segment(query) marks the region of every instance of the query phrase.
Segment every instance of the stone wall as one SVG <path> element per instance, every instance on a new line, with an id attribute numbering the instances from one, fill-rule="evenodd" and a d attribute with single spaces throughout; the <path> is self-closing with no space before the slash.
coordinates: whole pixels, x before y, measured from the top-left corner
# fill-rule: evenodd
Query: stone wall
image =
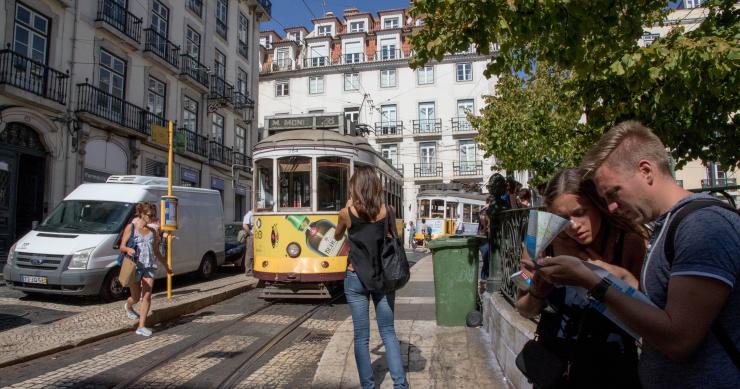
<path id="1" fill-rule="evenodd" d="M 514 307 L 498 293 L 486 293 L 482 296 L 483 308 L 484 329 L 489 333 L 491 341 L 491 347 L 506 377 L 514 388 L 520 389 L 533 387 L 516 367 L 515 360 L 517 355 L 527 341 L 533 337 L 536 326 L 534 322 L 519 315 Z"/>

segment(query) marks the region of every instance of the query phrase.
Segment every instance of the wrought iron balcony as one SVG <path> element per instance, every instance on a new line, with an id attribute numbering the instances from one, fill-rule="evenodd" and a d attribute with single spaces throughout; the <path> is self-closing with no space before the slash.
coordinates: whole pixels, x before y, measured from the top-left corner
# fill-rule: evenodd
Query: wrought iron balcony
<path id="1" fill-rule="evenodd" d="M 155 123 L 164 125 L 164 119 L 122 99 L 92 85 L 87 83 L 77 85 L 78 89 L 77 102 L 78 100 L 77 112 L 82 113 L 87 113 L 114 123 L 126 128 L 131 129 L 144 135 L 151 135 L 150 123 Z"/>
<path id="2" fill-rule="evenodd" d="M 470 132 L 476 132 L 476 130 L 465 116 L 456 117 L 451 119 L 452 129 L 453 133 Z"/>
<path id="3" fill-rule="evenodd" d="M 317 57 L 305 58 L 303 61 L 303 67 L 306 68 L 323 67 L 332 65 L 331 62 L 330 57 L 326 57 L 322 56 L 323 57 Z"/>
<path id="4" fill-rule="evenodd" d="M 273 62 L 271 67 L 272 71 L 273 72 L 286 71 L 293 70 L 293 61 L 290 59 L 280 59 L 274 62 Z"/>
<path id="5" fill-rule="evenodd" d="M 161 34 L 151 28 L 144 29 L 145 35 L 145 47 L 144 51 L 153 53 L 177 69 L 179 66 L 180 46 L 176 45 Z"/>
<path id="6" fill-rule="evenodd" d="M 363 53 L 347 53 L 343 55 L 343 63 L 345 64 L 349 64 L 365 62 L 365 54 Z"/>
<path id="7" fill-rule="evenodd" d="M 8 44 L 8 49 L 0 50 L 0 84 L 7 84 L 42 97 L 52 100 L 61 104 L 66 104 L 66 100 L 69 81 L 69 75 L 56 70 L 40 62 L 35 61 L 19 54 L 11 50 Z"/>
<path id="8" fill-rule="evenodd" d="M 251 159 L 244 153 L 236 151 L 234 151 L 233 154 L 233 163 L 239 165 L 247 166 L 251 165 Z"/>
<path id="9" fill-rule="evenodd" d="M 216 140 L 209 140 L 209 160 L 211 163 L 218 162 L 229 166 L 233 164 L 233 150 L 226 146 Z"/>
<path id="10" fill-rule="evenodd" d="M 199 16 L 202 16 L 202 0 L 187 0 L 187 8 Z"/>
<path id="11" fill-rule="evenodd" d="M 419 120 L 413 120 L 413 131 L 414 135 L 440 135 L 442 132 L 442 126 L 441 119 L 423 119 Z"/>
<path id="12" fill-rule="evenodd" d="M 233 105 L 235 110 L 240 111 L 245 110 L 250 108 L 253 109 L 254 107 L 254 101 L 249 98 L 247 94 L 240 92 L 236 91 L 234 92 Z"/>
<path id="13" fill-rule="evenodd" d="M 701 181 L 702 189 L 709 188 L 720 188 L 724 187 L 737 185 L 737 181 L 736 178 L 717 178 L 713 179 L 702 179 Z"/>
<path id="14" fill-rule="evenodd" d="M 194 81 L 202 85 L 208 89 L 209 85 L 208 68 L 202 64 L 196 59 L 187 54 L 182 54 L 181 57 L 182 62 L 181 71 L 180 75 L 185 75 Z"/>
<path id="15" fill-rule="evenodd" d="M 110 25 L 138 43 L 141 43 L 142 19 L 137 17 L 126 9 L 113 0 L 98 0 L 98 8 L 96 21 L 102 21 Z"/>
<path id="16" fill-rule="evenodd" d="M 461 161 L 459 162 L 453 162 L 453 176 L 457 177 L 472 176 L 482 176 L 482 161 Z"/>
<path id="17" fill-rule="evenodd" d="M 208 138 L 197 133 L 186 128 L 178 128 L 176 131 L 184 135 L 186 140 L 186 150 L 190 152 L 204 157 L 208 157 Z"/>
<path id="18" fill-rule="evenodd" d="M 374 61 L 386 61 L 393 60 L 402 59 L 402 51 L 399 49 L 382 49 L 376 52 L 375 55 Z"/>
<path id="19" fill-rule="evenodd" d="M 222 78 L 214 74 L 215 75 L 211 75 L 210 86 L 210 90 L 208 98 L 210 100 L 221 100 L 226 103 L 233 104 L 234 100 L 234 87 Z"/>
<path id="20" fill-rule="evenodd" d="M 402 137 L 403 123 L 402 121 L 387 121 L 383 122 L 375 122 L 375 135 L 378 139 L 382 137 L 391 138 Z"/>
<path id="21" fill-rule="evenodd" d="M 441 178 L 443 170 L 442 163 L 438 162 L 439 163 L 414 163 L 414 178 Z"/>

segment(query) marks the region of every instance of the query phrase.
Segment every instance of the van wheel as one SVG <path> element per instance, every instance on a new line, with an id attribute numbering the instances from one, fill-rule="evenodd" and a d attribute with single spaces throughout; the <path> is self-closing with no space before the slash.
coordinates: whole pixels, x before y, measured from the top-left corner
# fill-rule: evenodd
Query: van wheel
<path id="1" fill-rule="evenodd" d="M 99 295 L 102 300 L 106 302 L 110 302 L 123 299 L 126 293 L 126 289 L 120 283 L 118 278 L 120 270 L 120 267 L 115 267 L 107 274 L 104 280 L 100 290 Z"/>
<path id="2" fill-rule="evenodd" d="M 197 273 L 200 279 L 205 280 L 211 279 L 214 273 L 216 264 L 215 260 L 211 254 L 206 254 L 203 258 L 198 269 Z"/>

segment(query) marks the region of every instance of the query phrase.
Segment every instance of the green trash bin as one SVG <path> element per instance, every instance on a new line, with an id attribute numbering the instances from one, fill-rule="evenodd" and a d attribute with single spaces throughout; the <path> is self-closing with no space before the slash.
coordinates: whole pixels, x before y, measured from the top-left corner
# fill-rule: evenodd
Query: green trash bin
<path id="1" fill-rule="evenodd" d="M 449 237 L 439 238 L 428 243 L 433 255 L 433 269 L 435 289 L 436 321 L 439 326 L 466 326 L 466 316 L 469 312 L 477 310 L 477 290 L 478 278 L 479 246 L 486 237 L 474 235 L 454 235 Z"/>

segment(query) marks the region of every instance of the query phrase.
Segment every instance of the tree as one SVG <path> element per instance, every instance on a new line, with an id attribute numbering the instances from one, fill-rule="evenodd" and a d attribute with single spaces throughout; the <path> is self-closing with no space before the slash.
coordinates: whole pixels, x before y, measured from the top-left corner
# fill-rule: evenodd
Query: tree
<path id="1" fill-rule="evenodd" d="M 709 11 L 698 29 L 686 33 L 681 26 L 648 47 L 639 47 L 637 43 L 643 32 L 643 26 L 662 23 L 668 11 L 666 1 L 633 2 L 616 0 L 526 1 L 504 0 L 415 0 L 410 13 L 425 20 L 424 26 L 411 37 L 416 54 L 411 66 L 418 66 L 434 59 L 440 60 L 445 53 L 462 51 L 473 42 L 481 53 L 492 55 L 485 74 L 500 76 L 504 82 L 514 72 L 522 72 L 540 79 L 533 68 L 557 69 L 559 93 L 550 93 L 553 105 L 559 107 L 580 107 L 587 122 L 577 126 L 579 136 L 572 160 L 562 159 L 563 152 L 550 147 L 533 154 L 532 145 L 557 145 L 563 140 L 558 137 L 573 130 L 574 124 L 565 120 L 555 121 L 564 127 L 535 131 L 536 119 L 523 127 L 515 123 L 523 117 L 518 110 L 485 109 L 480 123 L 481 141 L 487 153 L 496 155 L 504 169 L 549 169 L 542 161 L 575 163 L 588 146 L 585 140 L 593 140 L 618 122 L 627 119 L 638 119 L 653 129 L 671 150 L 678 167 L 695 158 L 718 162 L 734 170 L 740 162 L 740 118 L 736 115 L 740 108 L 740 11 L 732 0 L 710 0 L 706 5 Z M 525 132 L 527 145 L 511 144 L 520 147 L 488 149 L 507 141 L 496 139 L 482 139 L 486 136 L 511 135 L 517 128 Z M 502 131 L 496 120 L 509 124 L 509 131 Z M 527 91 L 531 84 L 523 83 L 524 93 L 534 93 L 538 88 Z M 515 154 L 515 150 L 529 150 L 529 154 Z M 490 131 L 484 126 L 499 126 Z M 542 158 L 530 160 L 530 154 Z"/>

